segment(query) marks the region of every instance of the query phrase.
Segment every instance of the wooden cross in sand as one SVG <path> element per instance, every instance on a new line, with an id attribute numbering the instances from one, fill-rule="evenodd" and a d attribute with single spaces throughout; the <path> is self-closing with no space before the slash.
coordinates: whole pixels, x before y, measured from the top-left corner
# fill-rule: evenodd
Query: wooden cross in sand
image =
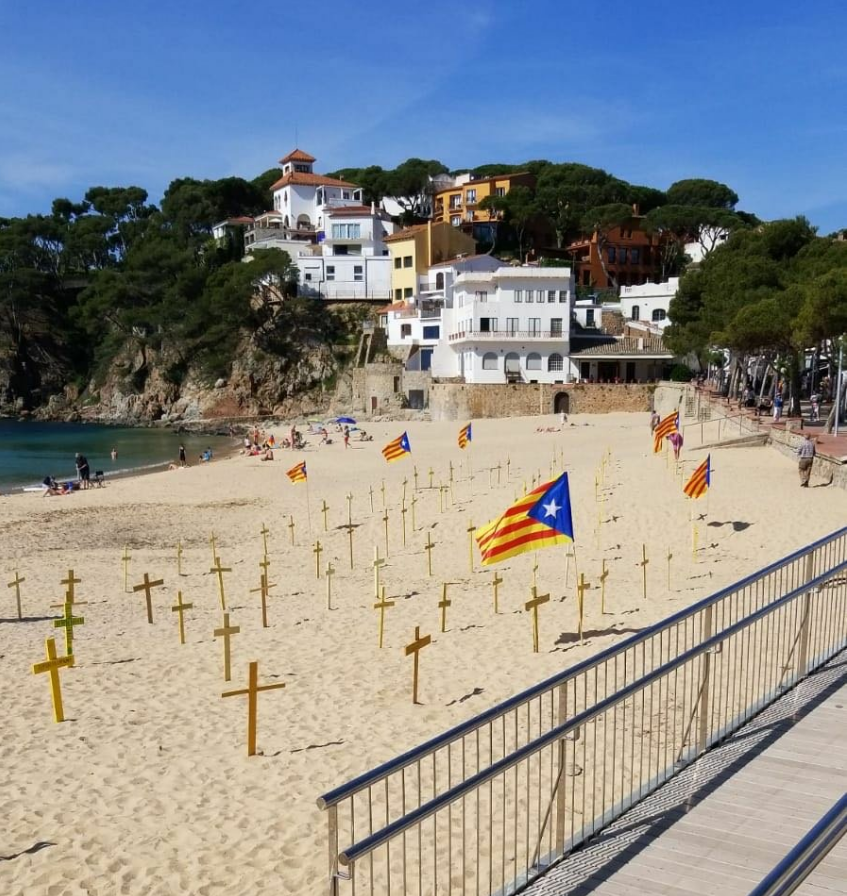
<path id="1" fill-rule="evenodd" d="M 143 591 L 145 594 L 148 624 L 153 624 L 152 599 L 152 588 L 163 585 L 163 580 L 149 580 L 149 574 L 145 572 L 143 582 L 133 587 L 132 591 L 135 593 Z"/>
<path id="2" fill-rule="evenodd" d="M 434 545 L 431 541 L 429 530 L 427 533 L 427 541 L 425 547 L 427 554 L 428 576 L 432 577 L 432 552 Z"/>
<path id="3" fill-rule="evenodd" d="M 370 510 L 372 514 L 374 513 L 373 496 L 373 488 L 372 484 L 369 488 L 369 494 Z"/>
<path id="4" fill-rule="evenodd" d="M 440 483 L 438 488 L 439 494 L 440 512 L 443 513 L 444 509 L 444 496 L 447 491 L 449 491 L 449 486 L 446 486 L 442 483 Z"/>
<path id="5" fill-rule="evenodd" d="M 416 530 L 416 510 L 417 498 L 415 493 L 413 493 L 410 503 L 411 511 L 411 515 L 412 531 L 415 532 Z"/>
<path id="6" fill-rule="evenodd" d="M 81 583 L 81 579 L 74 577 L 74 569 L 69 569 L 68 574 L 66 579 L 61 580 L 60 584 L 66 585 L 66 602 L 74 603 L 75 597 L 75 584 Z"/>
<path id="7" fill-rule="evenodd" d="M 183 548 L 181 543 L 182 542 L 178 540 L 177 544 L 176 555 L 178 576 L 182 576 L 182 566 L 181 562 L 183 553 Z"/>
<path id="8" fill-rule="evenodd" d="M 605 607 L 605 581 L 609 574 L 606 564 L 606 560 L 603 558 L 602 565 L 602 572 L 599 578 L 601 585 L 601 613 L 605 615 L 606 612 Z"/>
<path id="9" fill-rule="evenodd" d="M 419 625 L 415 629 L 414 641 L 405 647 L 405 656 L 414 655 L 413 676 L 413 704 L 418 704 L 419 657 L 419 651 L 431 643 L 431 636 L 428 635 L 421 637 Z"/>
<path id="10" fill-rule="evenodd" d="M 46 645 L 47 660 L 32 665 L 33 674 L 50 673 L 51 692 L 55 722 L 59 723 L 64 721 L 63 706 L 59 670 L 63 668 L 69 668 L 73 666 L 73 656 L 57 657 L 55 638 L 46 638 Z"/>
<path id="11" fill-rule="evenodd" d="M 216 543 L 216 538 L 214 532 L 211 532 L 209 541 L 210 543 L 212 554 L 214 564 L 217 560 Z"/>
<path id="12" fill-rule="evenodd" d="M 387 558 L 389 551 L 389 516 L 387 507 L 382 518 L 384 525 L 384 539 L 385 553 Z"/>
<path id="13" fill-rule="evenodd" d="M 193 608 L 193 603 L 183 603 L 183 598 L 182 591 L 178 589 L 177 603 L 171 607 L 172 612 L 178 613 L 178 623 L 180 644 L 185 645 L 185 640 L 184 611 Z"/>
<path id="14" fill-rule="evenodd" d="M 323 516 L 323 520 L 324 530 L 326 533 L 328 530 L 328 520 L 327 515 L 329 508 L 324 498 L 322 502 L 321 512 Z"/>
<path id="15" fill-rule="evenodd" d="M 473 521 L 471 520 L 467 529 L 466 530 L 469 535 L 469 562 L 470 572 L 473 573 L 474 569 L 474 535 L 476 527 L 474 525 Z"/>
<path id="16" fill-rule="evenodd" d="M 428 472 L 429 480 L 429 488 L 432 489 L 433 487 L 433 482 L 434 472 L 432 467 L 430 467 Z"/>
<path id="17" fill-rule="evenodd" d="M 215 573 L 218 578 L 220 603 L 222 611 L 226 610 L 225 592 L 223 574 L 233 571 L 231 568 L 222 567 L 219 556 L 215 558 L 215 564 L 210 568 L 210 573 Z"/>
<path id="18" fill-rule="evenodd" d="M 525 611 L 532 611 L 533 617 L 533 652 L 539 652 L 539 637 L 538 608 L 542 605 L 550 600 L 550 594 L 540 595 L 537 594 L 537 589 L 534 585 L 531 590 L 532 597 L 525 605 Z"/>
<path id="19" fill-rule="evenodd" d="M 222 693 L 222 697 L 240 696 L 248 695 L 248 727 L 247 750 L 248 756 L 256 756 L 257 724 L 257 697 L 259 692 L 283 688 L 286 683 L 278 683 L 262 686 L 258 686 L 258 663 L 254 661 L 249 663 L 248 684 L 247 688 Z"/>
<path id="20" fill-rule="evenodd" d="M 7 587 L 10 588 L 14 587 L 16 590 L 16 597 L 17 615 L 18 619 L 22 619 L 20 584 L 26 581 L 26 577 L 20 577 L 18 569 L 16 567 L 15 577 L 12 581 L 8 583 Z"/>
<path id="21" fill-rule="evenodd" d="M 240 633 L 240 626 L 230 626 L 230 614 L 226 611 L 223 615 L 223 627 L 214 630 L 213 634 L 215 638 L 219 637 L 223 638 L 224 652 L 224 677 L 225 681 L 231 681 L 231 649 L 230 640 L 232 635 Z"/>
<path id="22" fill-rule="evenodd" d="M 386 559 L 379 556 L 379 551 L 377 546 L 374 546 L 374 559 L 372 563 L 372 566 L 374 570 L 374 591 L 375 599 L 378 600 L 380 595 L 380 568 L 386 564 Z"/>
<path id="23" fill-rule="evenodd" d="M 261 598 L 262 622 L 262 628 L 269 628 L 267 613 L 267 603 L 270 589 L 276 587 L 276 584 L 269 584 L 267 572 L 265 571 L 260 574 L 260 583 L 259 588 L 251 589 L 249 593 L 259 593 Z"/>
<path id="24" fill-rule="evenodd" d="M 353 536 L 355 527 L 352 523 L 341 527 L 347 531 L 349 546 L 349 559 L 350 569 L 354 569 L 353 550 Z"/>
<path id="25" fill-rule="evenodd" d="M 442 583 L 442 597 L 438 604 L 438 606 L 441 611 L 441 631 L 442 633 L 446 632 L 446 624 L 447 608 L 452 605 L 452 601 L 447 597 L 449 583 Z"/>
<path id="26" fill-rule="evenodd" d="M 646 553 L 646 545 L 642 544 L 642 561 L 637 565 L 642 568 L 643 584 L 643 597 L 645 601 L 647 598 L 647 566 L 649 563 Z"/>
<path id="27" fill-rule="evenodd" d="M 502 584 L 504 580 L 495 572 L 492 582 L 493 590 L 494 610 L 495 614 L 499 614 L 499 585 Z"/>
<path id="28" fill-rule="evenodd" d="M 406 515 L 408 511 L 405 502 L 405 496 L 402 501 L 400 513 L 401 513 L 402 523 L 402 531 L 403 541 L 402 541 L 404 548 L 406 545 Z"/>
<path id="29" fill-rule="evenodd" d="M 316 578 L 320 580 L 321 574 L 320 557 L 324 550 L 318 538 L 312 551 L 315 556 L 315 566 Z"/>
<path id="30" fill-rule="evenodd" d="M 454 470 L 452 462 L 450 459 L 449 464 L 449 482 L 453 483 L 454 479 Z"/>
<path id="31" fill-rule="evenodd" d="M 293 547 L 295 543 L 295 525 L 294 521 L 293 516 L 289 516 L 289 522 L 288 527 L 290 535 L 290 542 Z"/>
<path id="32" fill-rule="evenodd" d="M 66 602 L 64 606 L 64 616 L 53 621 L 53 628 L 65 628 L 65 641 L 66 655 L 73 657 L 73 630 L 76 625 L 83 625 L 85 621 L 83 617 L 75 617 L 73 614 L 73 604 Z"/>
<path id="33" fill-rule="evenodd" d="M 263 539 L 263 552 L 266 557 L 268 553 L 268 546 L 267 537 L 270 533 L 270 531 L 263 522 L 260 532 Z"/>
<path id="34" fill-rule="evenodd" d="M 335 574 L 336 570 L 331 562 L 327 562 L 325 570 L 327 602 L 327 609 L 332 611 L 332 578 Z"/>
<path id="35" fill-rule="evenodd" d="M 402 485 L 403 490 L 402 493 L 402 503 L 405 504 L 407 487 L 408 483 L 408 480 L 405 476 Z"/>
<path id="36" fill-rule="evenodd" d="M 381 482 L 380 492 L 381 490 L 382 504 L 384 510 L 386 507 L 386 501 L 385 496 L 386 490 L 385 481 L 384 478 Z"/>
<path id="37" fill-rule="evenodd" d="M 386 600 L 385 586 L 383 585 L 380 590 L 377 601 L 372 607 L 380 611 L 379 622 L 378 647 L 383 648 L 384 622 L 385 610 L 394 606 L 396 602 Z"/>
<path id="38" fill-rule="evenodd" d="M 417 469 L 416 464 L 413 468 L 414 491 L 417 491 L 419 487 L 418 482 L 419 475 Z"/>
<path id="39" fill-rule="evenodd" d="M 348 525 L 352 525 L 352 502 L 354 497 L 352 493 L 348 493 L 346 496 L 348 515 Z"/>
<path id="40" fill-rule="evenodd" d="M 128 573 L 131 556 L 128 550 L 128 545 L 125 544 L 124 552 L 122 558 L 121 557 L 123 567 L 124 577 L 124 589 L 125 593 L 129 591 L 128 584 Z"/>
<path id="41" fill-rule="evenodd" d="M 584 573 L 581 573 L 577 587 L 578 597 L 578 615 L 579 615 L 578 630 L 581 644 L 584 640 L 583 635 L 584 605 L 584 592 L 592 587 L 590 583 L 586 583 Z"/>

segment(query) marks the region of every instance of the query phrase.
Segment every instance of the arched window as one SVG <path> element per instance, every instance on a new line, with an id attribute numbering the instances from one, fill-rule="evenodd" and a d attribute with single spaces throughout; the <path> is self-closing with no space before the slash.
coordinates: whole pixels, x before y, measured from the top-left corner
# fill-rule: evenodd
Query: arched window
<path id="1" fill-rule="evenodd" d="M 548 371 L 563 371 L 563 357 L 557 353 L 552 353 L 548 359 Z"/>
<path id="2" fill-rule="evenodd" d="M 439 271 L 436 275 L 436 279 L 435 283 L 436 289 L 441 290 L 444 288 L 444 273 Z"/>
<path id="3" fill-rule="evenodd" d="M 667 316 L 665 310 L 660 308 L 652 310 L 652 321 L 657 322 L 665 320 Z"/>
<path id="4" fill-rule="evenodd" d="M 511 373 L 515 374 L 520 372 L 520 360 L 518 354 L 514 352 L 509 352 L 505 357 L 505 369 L 506 373 Z"/>
<path id="5" fill-rule="evenodd" d="M 482 364 L 482 370 L 498 370 L 498 358 L 496 353 L 488 352 L 483 355 Z"/>
<path id="6" fill-rule="evenodd" d="M 632 307 L 631 318 L 633 320 L 640 320 L 640 308 L 637 304 Z"/>
<path id="7" fill-rule="evenodd" d="M 541 358 L 540 354 L 532 352 L 527 355 L 526 364 L 526 370 L 542 370 Z"/>

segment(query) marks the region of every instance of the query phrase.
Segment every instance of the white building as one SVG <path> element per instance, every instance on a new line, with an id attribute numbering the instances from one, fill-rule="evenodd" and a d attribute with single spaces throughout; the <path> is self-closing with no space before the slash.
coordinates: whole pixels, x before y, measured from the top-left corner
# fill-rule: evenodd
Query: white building
<path id="1" fill-rule="evenodd" d="M 319 236 L 319 242 L 300 251 L 294 259 L 300 270 L 300 295 L 339 300 L 390 299 L 392 263 L 384 238 L 394 232 L 395 226 L 387 215 L 374 207 L 359 205 L 329 206 L 323 212 L 326 227 Z"/>
<path id="2" fill-rule="evenodd" d="M 620 288 L 620 297 L 621 313 L 626 321 L 639 321 L 647 324 L 651 324 L 661 332 L 670 322 L 668 316 L 670 301 L 676 295 L 679 285 L 679 278 L 675 277 L 661 283 L 649 283 L 633 286 L 625 286 Z"/>
<path id="3" fill-rule="evenodd" d="M 569 352 L 571 310 L 574 285 L 570 268 L 501 267 L 493 271 L 472 271 L 459 274 L 454 281 L 452 300 L 443 310 L 441 338 L 433 350 L 432 375 L 439 378 L 462 377 L 466 383 L 538 382 L 547 383 L 564 383 L 570 375 Z"/>

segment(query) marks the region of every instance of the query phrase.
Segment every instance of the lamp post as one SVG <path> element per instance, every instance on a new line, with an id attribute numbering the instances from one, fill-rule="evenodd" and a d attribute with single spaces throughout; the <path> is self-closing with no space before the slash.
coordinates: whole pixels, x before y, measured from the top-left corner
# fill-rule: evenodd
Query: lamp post
<path id="1" fill-rule="evenodd" d="M 839 423 L 841 411 L 842 391 L 843 352 L 844 346 L 844 335 L 839 340 L 839 351 L 838 374 L 836 389 L 836 400 L 834 426 L 834 435 L 837 437 L 839 433 Z"/>

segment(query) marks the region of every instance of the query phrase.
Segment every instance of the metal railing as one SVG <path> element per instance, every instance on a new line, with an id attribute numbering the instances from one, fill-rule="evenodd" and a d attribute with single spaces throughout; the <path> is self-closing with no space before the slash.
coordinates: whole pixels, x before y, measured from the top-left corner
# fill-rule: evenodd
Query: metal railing
<path id="1" fill-rule="evenodd" d="M 798 843 L 751 892 L 749 896 L 788 896 L 796 890 L 840 840 L 847 830 L 847 794 L 844 794 Z"/>
<path id="2" fill-rule="evenodd" d="M 564 340 L 568 338 L 567 331 L 563 332 L 559 330 L 498 330 L 490 331 L 468 330 L 461 330 L 449 335 L 449 341 L 455 341 L 472 339 L 476 340 L 483 340 L 487 339 L 494 340 L 541 339 L 557 339 Z"/>
<path id="3" fill-rule="evenodd" d="M 512 893 L 630 807 L 847 644 L 847 526 L 531 688 L 320 797 L 317 804 L 327 811 L 330 894 Z"/>

